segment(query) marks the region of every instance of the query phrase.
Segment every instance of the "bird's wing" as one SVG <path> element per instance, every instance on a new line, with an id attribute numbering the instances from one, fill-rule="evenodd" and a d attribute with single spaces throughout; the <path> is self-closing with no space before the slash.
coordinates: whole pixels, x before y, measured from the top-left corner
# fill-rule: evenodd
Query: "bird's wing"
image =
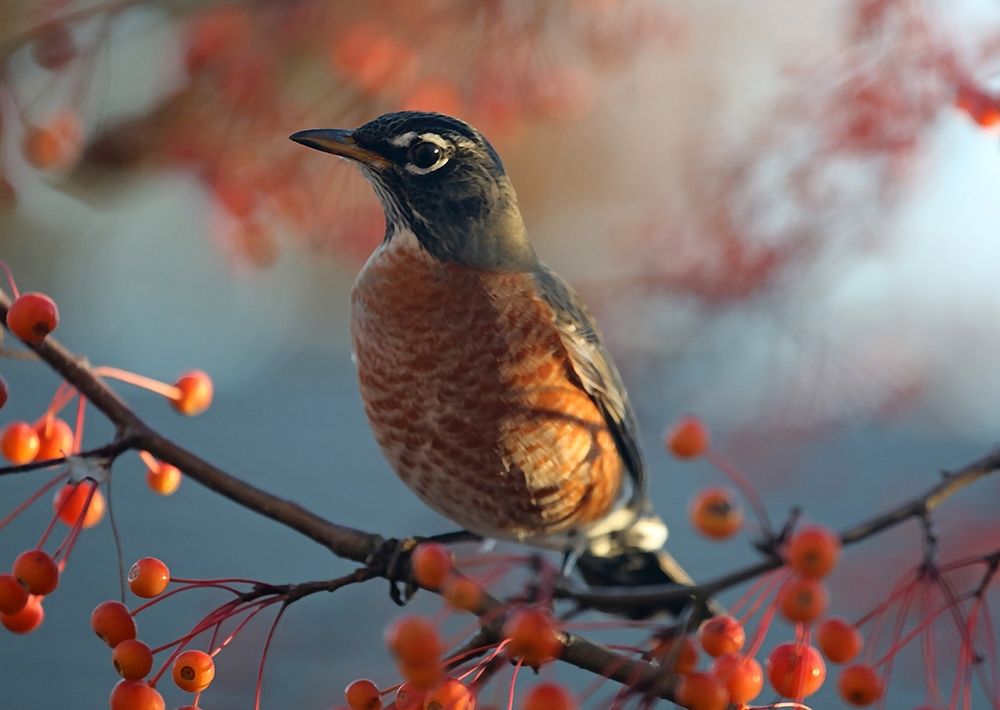
<path id="1" fill-rule="evenodd" d="M 555 321 L 581 387 L 586 391 L 602 413 L 619 452 L 633 480 L 633 493 L 629 503 L 630 507 L 641 508 L 645 505 L 644 467 L 637 441 L 638 431 L 635 416 L 619 373 L 604 346 L 593 318 L 580 298 L 560 276 L 543 264 L 532 273 L 541 295 L 553 310 Z"/>

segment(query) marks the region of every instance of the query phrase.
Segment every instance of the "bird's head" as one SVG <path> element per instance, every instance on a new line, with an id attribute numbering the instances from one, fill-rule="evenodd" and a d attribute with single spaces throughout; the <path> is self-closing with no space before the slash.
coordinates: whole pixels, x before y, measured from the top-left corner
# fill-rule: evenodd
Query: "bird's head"
<path id="1" fill-rule="evenodd" d="M 537 259 L 526 234 L 514 190 L 496 151 L 478 131 L 461 120 L 440 114 L 408 111 L 383 115 L 355 129 L 315 129 L 296 132 L 290 138 L 301 144 L 354 161 L 372 184 L 383 205 L 387 222 L 387 240 L 400 230 L 412 230 L 425 250 L 438 259 L 486 270 L 505 271 L 531 270 Z"/>

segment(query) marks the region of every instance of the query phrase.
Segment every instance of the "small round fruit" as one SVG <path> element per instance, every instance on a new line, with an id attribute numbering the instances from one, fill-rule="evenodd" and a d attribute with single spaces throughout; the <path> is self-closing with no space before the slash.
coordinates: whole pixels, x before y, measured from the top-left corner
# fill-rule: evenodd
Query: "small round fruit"
<path id="1" fill-rule="evenodd" d="M 709 449 L 709 437 L 707 429 L 697 416 L 683 416 L 666 435 L 665 442 L 668 451 L 681 459 L 691 459 L 702 455 Z"/>
<path id="2" fill-rule="evenodd" d="M 29 597 L 29 592 L 13 574 L 6 573 L 0 575 L 0 614 L 14 614 L 20 611 L 28 603 Z"/>
<path id="3" fill-rule="evenodd" d="M 95 526 L 103 519 L 106 508 L 105 498 L 94 482 L 86 480 L 76 484 L 67 483 L 57 491 L 53 499 L 53 509 L 62 523 L 72 527 L 82 518 L 81 526 L 85 529 Z"/>
<path id="4" fill-rule="evenodd" d="M 214 390 L 212 381 L 208 374 L 200 370 L 192 370 L 181 375 L 174 385 L 179 391 L 178 397 L 172 401 L 172 406 L 179 412 L 188 416 L 195 416 L 206 410 L 212 402 Z"/>
<path id="5" fill-rule="evenodd" d="M 809 526 L 794 534 L 789 543 L 786 555 L 787 564 L 803 576 L 819 578 L 826 576 L 835 566 L 839 556 L 840 548 L 840 541 L 836 534 L 827 528 L 820 526 Z"/>
<path id="6" fill-rule="evenodd" d="M 381 695 L 376 685 L 371 680 L 365 679 L 360 679 L 352 682 L 345 688 L 345 698 L 348 705 L 351 710 L 381 710 L 382 706 Z"/>
<path id="7" fill-rule="evenodd" d="M 118 673 L 124 678 L 130 680 L 139 680 L 145 677 L 150 672 L 153 662 L 153 656 L 148 645 L 135 639 L 125 639 L 114 647 L 112 654 L 113 665 Z"/>
<path id="8" fill-rule="evenodd" d="M 420 586 L 436 589 L 441 587 L 452 571 L 452 561 L 451 554 L 445 545 L 425 542 L 418 545 L 412 553 L 411 564 L 414 578 Z"/>
<path id="9" fill-rule="evenodd" d="M 686 635 L 680 638 L 680 649 L 674 652 L 674 646 L 676 642 L 676 637 L 672 636 L 656 639 L 651 655 L 662 664 L 667 663 L 673 652 L 677 654 L 673 661 L 673 668 L 665 668 L 683 676 L 694 671 L 697 665 L 699 654 L 698 647 L 691 635 Z"/>
<path id="10" fill-rule="evenodd" d="M 745 642 L 745 630 L 742 624 L 732 616 L 717 616 L 703 622 L 699 629 L 699 637 L 702 647 L 707 654 L 713 657 L 737 653 L 742 649 Z"/>
<path id="11" fill-rule="evenodd" d="M 536 668 L 559 657 L 563 645 L 558 625 L 548 610 L 540 607 L 519 608 L 511 613 L 503 627 L 503 636 L 509 640 L 506 650 L 511 657 L 519 658 L 524 665 Z"/>
<path id="12" fill-rule="evenodd" d="M 677 690 L 677 698 L 681 705 L 690 710 L 725 710 L 729 702 L 729 696 L 725 686 L 720 680 L 710 673 L 694 672 L 681 678 Z"/>
<path id="13" fill-rule="evenodd" d="M 691 524 L 696 530 L 710 539 L 719 540 L 727 539 L 737 533 L 741 528 L 744 518 L 738 499 L 732 491 L 724 487 L 712 487 L 699 492 L 691 500 L 688 511 Z"/>
<path id="14" fill-rule="evenodd" d="M 793 623 L 806 623 L 811 622 L 820 617 L 826 610 L 828 603 L 828 594 L 824 585 L 819 579 L 805 577 L 791 580 L 783 587 L 778 597 L 779 608 L 784 618 Z"/>
<path id="15" fill-rule="evenodd" d="M 44 620 L 44 612 L 41 596 L 31 595 L 25 605 L 19 610 L 12 614 L 0 614 L 0 623 L 11 632 L 17 634 L 27 634 L 38 628 Z"/>
<path id="16" fill-rule="evenodd" d="M 474 613 L 478 611 L 481 605 L 483 597 L 483 590 L 477 583 L 466 577 L 455 576 L 448 579 L 443 585 L 442 593 L 447 603 L 453 608 Z"/>
<path id="17" fill-rule="evenodd" d="M 176 467 L 170 464 L 163 462 L 157 462 L 156 466 L 147 470 L 146 475 L 146 479 L 147 487 L 159 495 L 168 496 L 174 493 L 179 487 L 183 478 L 181 471 Z"/>
<path id="18" fill-rule="evenodd" d="M 767 677 L 775 691 L 781 695 L 790 698 L 804 698 L 813 694 L 822 686 L 826 676 L 825 665 L 818 651 L 811 646 L 793 643 L 787 643 L 776 646 L 767 659 L 766 668 Z"/>
<path id="19" fill-rule="evenodd" d="M 566 688 L 556 683 L 546 682 L 533 687 L 525 697 L 522 706 L 522 710 L 577 710 L 579 706 L 574 697 Z"/>
<path id="20" fill-rule="evenodd" d="M 138 680 L 120 680 L 112 691 L 109 700 L 110 710 L 165 710 L 165 702 L 160 694 L 146 682 Z"/>
<path id="21" fill-rule="evenodd" d="M 849 663 L 858 656 L 863 646 L 863 637 L 855 626 L 840 618 L 828 618 L 820 624 L 817 634 L 817 644 L 827 659 L 833 663 L 840 664 Z"/>
<path id="22" fill-rule="evenodd" d="M 437 686 L 441 681 L 445 673 L 444 665 L 439 657 L 430 658 L 407 661 L 399 660 L 398 669 L 402 678 L 413 687 L 425 691 Z"/>
<path id="23" fill-rule="evenodd" d="M 74 434 L 69 424 L 63 419 L 55 417 L 47 417 L 36 424 L 35 429 L 39 439 L 39 448 L 34 461 L 42 461 L 51 459 L 62 458 L 73 452 Z"/>
<path id="24" fill-rule="evenodd" d="M 475 698 L 470 690 L 458 680 L 453 678 L 447 678 L 425 695 L 423 710 L 475 710 Z"/>
<path id="25" fill-rule="evenodd" d="M 733 654 L 727 654 L 718 658 L 713 665 L 712 672 L 725 686 L 729 694 L 730 701 L 738 705 L 750 703 L 762 692 L 764 682 L 763 671 L 759 663 L 752 657 Z"/>
<path id="26" fill-rule="evenodd" d="M 855 665 L 847 668 L 843 671 L 838 681 L 838 692 L 845 701 L 852 705 L 861 707 L 870 705 L 881 699 L 883 692 L 883 684 L 879 676 L 871 666 L 865 665 Z"/>
<path id="27" fill-rule="evenodd" d="M 403 682 L 397 690 L 394 702 L 396 710 L 422 710 L 426 691 L 408 682 Z"/>
<path id="28" fill-rule="evenodd" d="M 390 650 L 400 661 L 411 663 L 418 663 L 440 658 L 444 647 L 437 629 L 429 620 L 419 616 L 411 615 L 401 617 L 393 621 L 387 628 L 385 634 L 385 639 Z"/>
<path id="29" fill-rule="evenodd" d="M 94 631 L 109 647 L 114 648 L 123 641 L 130 639 L 135 639 L 137 631 L 135 622 L 125 605 L 117 601 L 109 600 L 98 605 L 91 614 L 91 626 Z"/>
<path id="30" fill-rule="evenodd" d="M 33 462 L 38 453 L 41 444 L 37 433 L 31 425 L 22 421 L 15 421 L 7 425 L 0 436 L 0 451 L 9 462 L 14 465 L 21 465 Z"/>
<path id="31" fill-rule="evenodd" d="M 162 593 L 169 583 L 170 579 L 170 573 L 167 565 L 157 558 L 147 557 L 140 559 L 133 564 L 128 573 L 128 585 L 133 594 L 142 598 L 153 598 Z"/>
<path id="32" fill-rule="evenodd" d="M 178 655 L 174 661 L 172 671 L 172 676 L 175 684 L 183 690 L 190 692 L 199 692 L 205 690 L 211 683 L 214 678 L 215 672 L 214 662 L 209 654 L 199 650 L 187 650 Z"/>
<path id="33" fill-rule="evenodd" d="M 22 294 L 14 301 L 8 310 L 6 320 L 7 326 L 14 335 L 26 343 L 38 345 L 48 334 L 56 329 L 59 318 L 58 309 L 54 301 L 47 295 L 35 292 Z"/>
<path id="34" fill-rule="evenodd" d="M 31 594 L 43 596 L 49 594 L 57 588 L 59 580 L 59 568 L 50 556 L 42 550 L 36 549 L 23 552 L 14 561 L 12 570 L 13 574 Z"/>

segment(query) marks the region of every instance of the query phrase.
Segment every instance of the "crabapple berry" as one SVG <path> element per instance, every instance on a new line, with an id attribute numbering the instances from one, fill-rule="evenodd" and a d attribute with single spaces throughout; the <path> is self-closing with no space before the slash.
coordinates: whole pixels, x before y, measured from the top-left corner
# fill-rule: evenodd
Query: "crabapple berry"
<path id="1" fill-rule="evenodd" d="M 116 684 L 111 693 L 109 700 L 110 710 L 165 710 L 165 702 L 157 690 L 142 680 L 121 680 Z"/>
<path id="2" fill-rule="evenodd" d="M 178 655 L 174 662 L 172 670 L 172 677 L 176 685 L 183 690 L 190 692 L 200 692 L 207 688 L 214 678 L 215 672 L 214 662 L 209 654 L 199 650 L 187 650 Z"/>
<path id="3" fill-rule="evenodd" d="M 58 20 L 49 20 L 38 27 L 34 34 L 32 46 L 32 56 L 39 66 L 49 70 L 55 70 L 61 68 L 73 60 L 77 53 L 76 47 L 73 36 L 66 23 Z"/>
<path id="4" fill-rule="evenodd" d="M 0 614 L 14 614 L 20 611 L 28 603 L 29 597 L 29 592 L 14 575 L 7 573 L 0 575 Z"/>
<path id="5" fill-rule="evenodd" d="M 51 556 L 39 549 L 24 551 L 15 560 L 12 567 L 13 574 L 26 588 L 31 594 L 44 596 L 49 594 L 57 588 L 59 579 L 59 569 Z"/>
<path id="6" fill-rule="evenodd" d="M 161 560 L 151 557 L 145 557 L 135 562 L 129 570 L 127 579 L 130 590 L 137 596 L 143 598 L 154 598 L 164 591 L 170 581 L 170 573 L 168 567 Z"/>
<path id="7" fill-rule="evenodd" d="M 702 648 L 709 656 L 716 657 L 731 653 L 738 653 L 742 648 L 745 642 L 745 631 L 743 625 L 737 620 L 731 616 L 717 616 L 703 622 L 699 629 L 699 636 Z"/>
<path id="8" fill-rule="evenodd" d="M 19 610 L 11 614 L 0 614 L 0 623 L 11 632 L 17 634 L 24 634 L 29 633 L 39 627 L 44 619 L 44 610 L 42 606 L 42 596 L 30 595 L 25 605 Z"/>
<path id="9" fill-rule="evenodd" d="M 787 564 L 803 576 L 820 578 L 826 576 L 834 567 L 839 556 L 840 548 L 840 541 L 836 534 L 827 528 L 820 526 L 809 526 L 792 535 L 786 554 Z"/>
<path id="10" fill-rule="evenodd" d="M 365 679 L 360 679 L 352 682 L 345 688 L 345 698 L 348 705 L 352 710 L 378 710 L 382 709 L 381 695 L 376 685 L 371 680 Z"/>
<path id="11" fill-rule="evenodd" d="M 438 685 L 444 674 L 444 666 L 440 658 L 433 657 L 406 661 L 401 659 L 397 665 L 401 675 L 411 686 L 426 691 Z"/>
<path id="12" fill-rule="evenodd" d="M 676 653 L 676 657 L 673 662 L 674 666 L 671 670 L 676 673 L 682 675 L 692 672 L 697 666 L 699 654 L 698 647 L 692 637 L 684 634 L 680 639 L 680 649 L 675 652 L 673 647 L 677 641 L 675 635 L 657 639 L 652 650 L 652 656 L 662 664 L 670 658 L 672 653 Z"/>
<path id="13" fill-rule="evenodd" d="M 408 682 L 403 682 L 397 690 L 394 703 L 396 710 L 422 710 L 426 691 L 419 688 Z"/>
<path id="14" fill-rule="evenodd" d="M 64 524 L 73 527 L 82 517 L 81 526 L 86 529 L 97 525 L 103 518 L 106 508 L 105 498 L 94 482 L 86 480 L 76 484 L 67 483 L 57 491 L 53 499 L 53 510 Z"/>
<path id="15" fill-rule="evenodd" d="M 679 458 L 688 459 L 700 456 L 709 448 L 709 437 L 707 429 L 701 421 L 696 417 L 690 415 L 681 418 L 672 429 L 667 432 L 665 442 L 669 451 Z"/>
<path id="16" fill-rule="evenodd" d="M 693 527 L 699 532 L 709 538 L 717 540 L 722 540 L 730 537 L 738 532 L 743 522 L 743 513 L 736 497 L 729 489 L 722 487 L 712 487 L 699 492 L 691 501 L 688 509 L 689 517 Z"/>
<path id="17" fill-rule="evenodd" d="M 789 581 L 782 589 L 778 597 L 778 602 L 781 613 L 788 620 L 794 623 L 814 621 L 825 612 L 828 602 L 828 594 L 822 582 L 816 579 L 806 577 Z"/>
<path id="18" fill-rule="evenodd" d="M 452 570 L 452 563 L 451 554 L 445 546 L 437 543 L 429 543 L 425 542 L 418 545 L 412 554 L 411 563 L 414 578 L 421 586 L 438 589 L 445 582 Z"/>
<path id="19" fill-rule="evenodd" d="M 7 327 L 17 337 L 26 343 L 37 345 L 51 332 L 57 328 L 59 318 L 58 309 L 54 301 L 47 295 L 36 292 L 30 292 L 21 295 L 13 302 L 8 310 L 6 318 Z"/>
<path id="20" fill-rule="evenodd" d="M 37 455 L 40 447 L 40 442 L 37 432 L 27 422 L 15 421 L 7 425 L 0 436 L 0 450 L 8 461 L 15 465 L 20 465 L 32 462 Z"/>
<path id="21" fill-rule="evenodd" d="M 98 605 L 91 614 L 91 626 L 97 635 L 112 649 L 124 640 L 136 638 L 136 624 L 125 605 L 117 601 L 109 600 Z"/>
<path id="22" fill-rule="evenodd" d="M 695 672 L 681 678 L 677 688 L 677 698 L 682 705 L 690 710 L 725 710 L 729 702 L 729 696 L 726 688 L 722 681 L 710 673 L 700 672 Z"/>
<path id="23" fill-rule="evenodd" d="M 475 710 L 475 699 L 471 691 L 457 679 L 447 678 L 425 695 L 423 710 Z"/>
<path id="24" fill-rule="evenodd" d="M 556 658 L 561 654 L 562 644 L 558 625 L 548 610 L 538 607 L 517 609 L 508 618 L 503 628 L 503 637 L 510 639 L 506 650 L 510 656 L 521 659 L 524 665 L 536 668 Z"/>
<path id="25" fill-rule="evenodd" d="M 785 643 L 774 648 L 767 660 L 766 667 L 767 676 L 774 690 L 781 695 L 790 698 L 803 698 L 813 694 L 822 686 L 826 676 L 826 668 L 821 656 L 815 648 L 803 644 Z"/>
<path id="26" fill-rule="evenodd" d="M 872 667 L 867 665 L 855 665 L 847 668 L 843 671 L 838 681 L 838 691 L 841 697 L 848 703 L 855 706 L 866 706 L 876 702 L 883 696 L 883 685 L 881 679 Z"/>
<path id="27" fill-rule="evenodd" d="M 181 375 L 173 385 L 180 391 L 178 397 L 172 401 L 172 406 L 180 413 L 189 416 L 195 416 L 206 410 L 211 404 L 213 397 L 213 383 L 208 374 L 200 370 L 192 370 Z"/>
<path id="28" fill-rule="evenodd" d="M 442 589 L 442 594 L 449 605 L 455 609 L 467 611 L 474 613 L 479 609 L 483 596 L 483 590 L 477 583 L 465 577 L 454 576 L 445 582 Z"/>
<path id="29" fill-rule="evenodd" d="M 753 657 L 734 654 L 726 654 L 718 658 L 713 665 L 712 672 L 725 686 L 729 694 L 730 701 L 739 705 L 749 703 L 759 695 L 763 687 L 763 671 L 759 663 Z"/>
<path id="30" fill-rule="evenodd" d="M 546 682 L 533 687 L 525 697 L 522 706 L 522 710 L 577 710 L 578 705 L 573 695 L 562 686 L 556 683 Z"/>
<path id="31" fill-rule="evenodd" d="M 444 650 L 440 635 L 432 623 L 423 617 L 410 615 L 398 618 L 387 627 L 385 634 L 385 639 L 390 650 L 399 660 L 405 663 L 416 663 L 439 658 Z"/>
<path id="32" fill-rule="evenodd" d="M 183 477 L 181 471 L 176 467 L 170 464 L 163 462 L 157 462 L 155 467 L 148 469 L 146 473 L 146 479 L 147 487 L 159 495 L 168 496 L 172 494 L 179 488 Z"/>
<path id="33" fill-rule="evenodd" d="M 817 644 L 827 659 L 836 664 L 848 663 L 858 656 L 863 646 L 863 637 L 855 626 L 839 618 L 829 618 L 821 623 L 817 632 Z"/>
<path id="34" fill-rule="evenodd" d="M 74 440 L 74 433 L 69 424 L 61 418 L 47 417 L 36 425 L 35 429 L 39 439 L 39 448 L 34 460 L 40 461 L 64 457 L 72 452 Z"/>
<path id="35" fill-rule="evenodd" d="M 138 680 L 143 678 L 150 672 L 153 662 L 153 656 L 148 645 L 135 639 L 125 639 L 115 646 L 112 653 L 112 662 L 117 672 L 124 678 L 130 680 Z"/>

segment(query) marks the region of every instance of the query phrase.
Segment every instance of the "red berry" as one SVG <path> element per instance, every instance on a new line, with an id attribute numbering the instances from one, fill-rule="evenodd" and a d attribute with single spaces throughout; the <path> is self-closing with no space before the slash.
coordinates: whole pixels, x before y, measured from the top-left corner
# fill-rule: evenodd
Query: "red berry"
<path id="1" fill-rule="evenodd" d="M 214 662 L 209 654 L 199 650 L 187 650 L 178 655 L 174 661 L 172 671 L 172 676 L 175 684 L 183 690 L 190 692 L 200 692 L 207 688 L 214 678 L 215 672 Z"/>
<path id="2" fill-rule="evenodd" d="M 114 648 L 124 640 L 136 638 L 136 624 L 125 605 L 117 601 L 107 601 L 98 605 L 91 614 L 91 627 L 95 632 L 109 647 Z"/>
<path id="3" fill-rule="evenodd" d="M 825 587 L 822 582 L 816 579 L 809 577 L 790 580 L 782 589 L 778 597 L 779 608 L 783 616 L 789 621 L 795 623 L 804 623 L 811 622 L 818 618 L 825 612 L 828 602 L 828 595 Z"/>
<path id="4" fill-rule="evenodd" d="M 51 332 L 57 328 L 59 318 L 58 309 L 54 301 L 47 295 L 35 292 L 21 294 L 12 304 L 8 310 L 6 320 L 7 326 L 12 333 L 23 341 L 30 344 L 39 344 Z"/>
<path id="5" fill-rule="evenodd" d="M 709 449 L 709 437 L 707 429 L 699 419 L 693 416 L 686 416 L 681 418 L 671 430 L 667 432 L 665 442 L 669 451 L 679 458 L 686 459 L 694 458 L 702 455 Z"/>
<path id="6" fill-rule="evenodd" d="M 181 471 L 173 465 L 163 462 L 157 462 L 156 466 L 147 470 L 146 477 L 147 486 L 154 492 L 160 495 L 168 496 L 174 493 L 179 487 L 183 479 Z"/>
<path id="7" fill-rule="evenodd" d="M 483 590 L 478 584 L 466 577 L 454 576 L 445 582 L 442 589 L 442 594 L 449 605 L 455 609 L 467 611 L 474 613 L 478 611 L 481 605 L 483 597 Z"/>
<path id="8" fill-rule="evenodd" d="M 702 647 L 708 655 L 715 657 L 737 653 L 741 650 L 745 642 L 745 631 L 743 625 L 737 620 L 731 616 L 717 616 L 703 622 L 699 629 L 699 636 Z"/>
<path id="9" fill-rule="evenodd" d="M 403 616 L 392 622 L 386 630 L 385 637 L 389 649 L 399 660 L 409 663 L 418 663 L 433 659 L 439 659 L 444 649 L 443 644 L 435 627 L 431 622 L 422 617 L 416 616 Z"/>
<path id="10" fill-rule="evenodd" d="M 44 610 L 42 606 L 42 596 L 31 595 L 25 605 L 19 610 L 12 614 L 0 614 L 0 623 L 11 632 L 18 634 L 24 634 L 29 633 L 39 627 L 44 619 Z"/>
<path id="11" fill-rule="evenodd" d="M 674 652 L 674 646 L 676 642 L 676 636 L 657 639 L 651 654 L 662 664 L 667 662 L 672 652 L 677 653 L 672 670 L 676 673 L 682 675 L 692 672 L 697 666 L 699 654 L 698 647 L 691 636 L 686 635 L 680 638 L 681 645 L 679 651 Z"/>
<path id="12" fill-rule="evenodd" d="M 345 698 L 348 705 L 351 710 L 378 710 L 382 709 L 381 695 L 377 687 L 371 680 L 365 679 L 360 679 L 354 681 L 347 686 L 345 690 Z"/>
<path id="13" fill-rule="evenodd" d="M 394 703 L 396 710 L 422 710 L 423 706 L 423 702 L 427 692 L 407 682 L 403 682 L 400 686 L 396 694 Z"/>
<path id="14" fill-rule="evenodd" d="M 881 698 L 883 693 L 883 685 L 881 679 L 871 666 L 863 665 L 854 665 L 845 669 L 838 680 L 838 692 L 845 701 L 854 706 L 865 706 L 873 704 Z"/>
<path id="15" fill-rule="evenodd" d="M 150 672 L 153 662 L 153 656 L 149 647 L 144 643 L 135 639 L 125 639 L 115 646 L 112 653 L 112 659 L 115 669 L 123 678 L 131 680 L 139 680 L 143 678 Z"/>
<path id="16" fill-rule="evenodd" d="M 827 528 L 820 526 L 810 526 L 795 533 L 789 543 L 786 555 L 788 565 L 806 577 L 822 577 L 827 575 L 834 567 L 839 556 L 840 548 L 840 541 L 836 534 Z"/>
<path id="17" fill-rule="evenodd" d="M 682 677 L 677 688 L 677 700 L 686 708 L 690 710 L 725 710 L 730 701 L 725 685 L 712 674 L 701 672 L 696 672 Z"/>
<path id="18" fill-rule="evenodd" d="M 20 465 L 33 462 L 40 448 L 40 441 L 37 433 L 31 425 L 22 421 L 15 421 L 7 425 L 0 436 L 0 450 L 8 461 L 15 465 Z"/>
<path id="19" fill-rule="evenodd" d="M 452 561 L 451 554 L 445 546 L 437 543 L 425 543 L 418 544 L 412 555 L 411 562 L 414 579 L 422 586 L 434 589 L 440 588 L 452 571 Z"/>
<path id="20" fill-rule="evenodd" d="M 203 412 L 210 406 L 213 398 L 213 384 L 211 379 L 205 372 L 198 370 L 193 370 L 183 374 L 173 385 L 180 391 L 177 398 L 172 401 L 173 407 L 179 412 L 188 416 L 194 416 Z"/>
<path id="21" fill-rule="evenodd" d="M 69 63 L 76 55 L 76 47 L 73 36 L 65 22 L 55 20 L 51 20 L 42 24 L 35 32 L 32 47 L 32 56 L 41 67 L 51 70 L 59 69 Z"/>
<path id="22" fill-rule="evenodd" d="M 105 498 L 94 482 L 86 480 L 76 484 L 67 483 L 57 491 L 53 499 L 53 510 L 63 523 L 73 527 L 82 516 L 82 528 L 90 528 L 98 524 L 103 518 L 106 508 Z"/>
<path id="23" fill-rule="evenodd" d="M 14 575 L 7 573 L 0 575 L 0 614 L 14 614 L 20 611 L 28 603 L 29 597 L 29 592 Z"/>
<path id="24" fill-rule="evenodd" d="M 537 685 L 528 692 L 523 701 L 522 710 L 575 710 L 579 707 L 573 695 L 565 688 L 558 684 L 549 682 Z"/>
<path id="25" fill-rule="evenodd" d="M 817 643 L 821 651 L 831 662 L 839 664 L 848 663 L 858 656 L 863 646 L 863 638 L 858 629 L 841 618 L 829 618 L 820 624 L 817 634 Z"/>
<path id="26" fill-rule="evenodd" d="M 752 657 L 733 654 L 727 654 L 718 658 L 713 666 L 712 672 L 725 686 L 729 694 L 730 701 L 739 705 L 749 703 L 759 695 L 763 688 L 763 671 L 759 663 Z"/>
<path id="27" fill-rule="evenodd" d="M 144 598 L 153 598 L 162 593 L 169 583 L 170 577 L 169 569 L 160 559 L 150 557 L 140 559 L 133 564 L 128 573 L 128 584 L 134 595 Z"/>
<path id="28" fill-rule="evenodd" d="M 803 698 L 813 694 L 822 686 L 826 676 L 826 668 L 821 656 L 815 648 L 801 644 L 787 643 L 776 647 L 767 659 L 766 670 L 769 681 L 777 693 L 788 698 Z"/>
<path id="29" fill-rule="evenodd" d="M 425 695 L 423 710 L 475 710 L 475 698 L 469 689 L 459 681 L 453 678 L 447 678 Z"/>
<path id="30" fill-rule="evenodd" d="M 14 575 L 26 588 L 31 594 L 43 596 L 49 594 L 57 588 L 59 579 L 59 568 L 50 556 L 42 550 L 36 549 L 23 552 L 15 559 L 12 570 Z"/>
<path id="31" fill-rule="evenodd" d="M 520 658 L 523 664 L 536 668 L 559 657 L 562 650 L 562 641 L 557 623 L 548 610 L 540 607 L 519 608 L 510 614 L 503 628 L 503 636 L 509 640 L 506 650 L 511 657 Z"/>
<path id="32" fill-rule="evenodd" d="M 60 418 L 52 417 L 47 417 L 34 426 L 39 439 L 39 449 L 34 460 L 40 461 L 64 457 L 73 452 L 74 434 L 69 424 Z"/>
<path id="33" fill-rule="evenodd" d="M 738 532 L 742 525 L 743 519 L 743 513 L 736 497 L 729 489 L 723 487 L 707 488 L 700 492 L 694 497 L 689 505 L 689 518 L 694 528 L 702 534 L 712 539 L 720 540 L 728 538 Z"/>
<path id="34" fill-rule="evenodd" d="M 420 659 L 409 661 L 400 660 L 398 667 L 402 678 L 413 687 L 425 691 L 437 686 L 440 682 L 444 674 L 444 666 L 440 658 L 436 657 Z"/>
<path id="35" fill-rule="evenodd" d="M 123 680 L 118 682 L 112 691 L 109 700 L 110 710 L 165 710 L 165 703 L 161 695 L 146 682 L 138 680 Z"/>

